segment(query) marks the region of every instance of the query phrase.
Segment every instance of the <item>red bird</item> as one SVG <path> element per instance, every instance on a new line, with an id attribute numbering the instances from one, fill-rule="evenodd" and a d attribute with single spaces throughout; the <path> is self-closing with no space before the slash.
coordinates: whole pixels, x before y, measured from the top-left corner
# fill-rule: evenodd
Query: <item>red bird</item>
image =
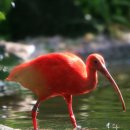
<path id="1" fill-rule="evenodd" d="M 116 83 L 106 68 L 104 59 L 101 55 L 97 54 L 93 54 L 89 55 L 86 61 L 86 66 L 84 63 L 79 57 L 71 53 L 53 53 L 49 54 L 43 55 L 31 61 L 22 64 L 17 66 L 12 70 L 7 78 L 8 81 L 12 81 L 19 82 L 20 84 L 34 92 L 38 97 L 38 99 L 32 110 L 32 118 L 33 122 L 34 130 L 38 130 L 36 118 L 37 114 L 37 109 L 42 101 L 44 101 L 52 97 L 58 96 L 62 96 L 65 100 L 67 104 L 70 118 L 74 128 L 78 127 L 76 121 L 75 117 L 73 113 L 72 104 L 72 95 L 78 95 L 88 93 L 95 89 L 97 85 L 98 81 L 98 78 L 97 71 L 99 71 L 106 76 L 106 78 L 110 81 L 117 93 L 122 103 L 123 108 L 124 112 L 126 109 L 124 101 L 121 93 Z"/>

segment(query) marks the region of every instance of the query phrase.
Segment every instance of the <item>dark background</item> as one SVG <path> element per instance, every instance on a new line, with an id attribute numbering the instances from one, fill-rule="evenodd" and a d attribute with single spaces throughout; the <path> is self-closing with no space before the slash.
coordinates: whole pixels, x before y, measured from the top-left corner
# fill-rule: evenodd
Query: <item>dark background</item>
<path id="1" fill-rule="evenodd" d="M 0 37 L 6 39 L 13 39 L 15 40 L 24 38 L 28 36 L 49 36 L 60 35 L 70 37 L 75 37 L 80 36 L 86 33 L 86 32 L 99 33 L 101 30 L 104 34 L 105 33 L 109 34 L 113 32 L 113 29 L 119 29 L 127 31 L 130 25 L 130 1 L 128 0 L 111 0 L 113 1 L 107 0 L 91 0 L 93 1 L 87 0 L 55 0 L 57 1 L 51 0 L 14 0 L 16 1 L 8 0 L 1 0 L 0 3 Z"/>

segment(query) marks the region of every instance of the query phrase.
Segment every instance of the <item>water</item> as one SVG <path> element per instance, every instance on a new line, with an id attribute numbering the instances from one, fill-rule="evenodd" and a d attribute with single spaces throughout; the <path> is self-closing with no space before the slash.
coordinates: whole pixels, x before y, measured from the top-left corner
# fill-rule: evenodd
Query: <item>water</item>
<path id="1" fill-rule="evenodd" d="M 127 111 L 123 112 L 121 104 L 114 90 L 104 77 L 100 75 L 99 80 L 99 84 L 96 90 L 91 93 L 79 96 L 77 96 L 73 97 L 73 107 L 74 113 L 76 117 L 78 125 L 80 125 L 87 130 L 129 130 L 130 128 L 130 75 L 129 77 L 130 71 L 129 66 L 117 66 L 117 65 L 112 67 L 110 73 L 111 73 L 118 84 L 122 92 L 124 99 L 126 103 Z M 30 91 L 26 90 L 22 90 L 17 94 L 12 96 L 0 98 L 0 124 L 3 124 L 14 128 L 18 128 L 22 130 L 32 130 L 31 114 L 31 110 L 35 100 L 37 99 Z M 50 99 L 42 103 L 39 109 L 39 113 L 37 118 L 38 120 L 39 127 L 40 129 L 53 130 L 72 130 L 73 128 L 69 119 L 69 117 L 67 107 L 62 97 L 56 97 L 51 99 Z"/>

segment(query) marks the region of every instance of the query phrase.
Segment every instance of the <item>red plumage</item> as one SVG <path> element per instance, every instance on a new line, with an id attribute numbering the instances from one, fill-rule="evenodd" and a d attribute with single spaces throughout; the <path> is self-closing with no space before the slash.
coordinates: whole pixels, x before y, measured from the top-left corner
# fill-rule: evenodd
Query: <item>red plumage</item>
<path id="1" fill-rule="evenodd" d="M 37 128 L 36 115 L 37 115 L 36 111 L 41 101 L 45 100 L 51 97 L 58 96 L 63 96 L 67 103 L 71 120 L 74 127 L 78 127 L 73 113 L 72 106 L 72 95 L 77 95 L 87 93 L 91 91 L 96 88 L 97 82 L 98 81 L 97 76 L 97 70 L 104 74 L 107 78 L 112 84 L 114 88 L 117 92 L 122 102 L 123 108 L 125 111 L 125 105 L 120 91 L 117 85 L 107 70 L 105 66 L 105 64 L 104 60 L 102 56 L 98 54 L 92 54 L 87 58 L 86 65 L 85 64 L 79 57 L 71 53 L 49 53 L 51 54 L 44 55 L 37 58 L 31 61 L 22 64 L 17 66 L 11 71 L 9 76 L 8 76 L 7 80 L 18 82 L 25 87 L 29 89 L 35 93 L 38 97 L 38 100 L 34 107 L 32 111 L 34 130 L 38 129 Z"/>

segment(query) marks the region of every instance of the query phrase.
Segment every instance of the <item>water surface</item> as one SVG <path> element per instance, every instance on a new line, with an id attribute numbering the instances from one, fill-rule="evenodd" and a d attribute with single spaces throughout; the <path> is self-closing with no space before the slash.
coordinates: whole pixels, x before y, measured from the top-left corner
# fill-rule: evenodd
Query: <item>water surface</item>
<path id="1" fill-rule="evenodd" d="M 109 69 L 114 78 L 117 82 L 121 90 L 124 97 L 124 99 L 126 103 L 127 111 L 123 112 L 121 104 L 114 90 L 106 79 L 101 75 L 100 75 L 99 79 L 99 83 L 97 89 L 94 91 L 88 94 L 73 97 L 73 108 L 77 121 L 77 123 L 88 130 L 129 130 L 130 128 L 130 69 L 129 65 L 117 66 L 117 65 L 110 68 L 109 66 Z M 7 97 L 0 98 L 0 124 L 3 124 L 14 128 L 18 128 L 22 130 L 32 130 L 31 114 L 31 110 L 34 103 L 37 98 L 34 94 L 27 90 L 20 90 L 18 94 L 11 96 L 5 96 Z M 39 113 L 37 118 L 38 120 L 39 128 L 41 129 L 58 130 L 72 130 L 73 128 L 69 119 L 68 110 L 63 98 L 61 97 L 57 97 L 50 99 L 42 103 L 39 109 Z"/>

